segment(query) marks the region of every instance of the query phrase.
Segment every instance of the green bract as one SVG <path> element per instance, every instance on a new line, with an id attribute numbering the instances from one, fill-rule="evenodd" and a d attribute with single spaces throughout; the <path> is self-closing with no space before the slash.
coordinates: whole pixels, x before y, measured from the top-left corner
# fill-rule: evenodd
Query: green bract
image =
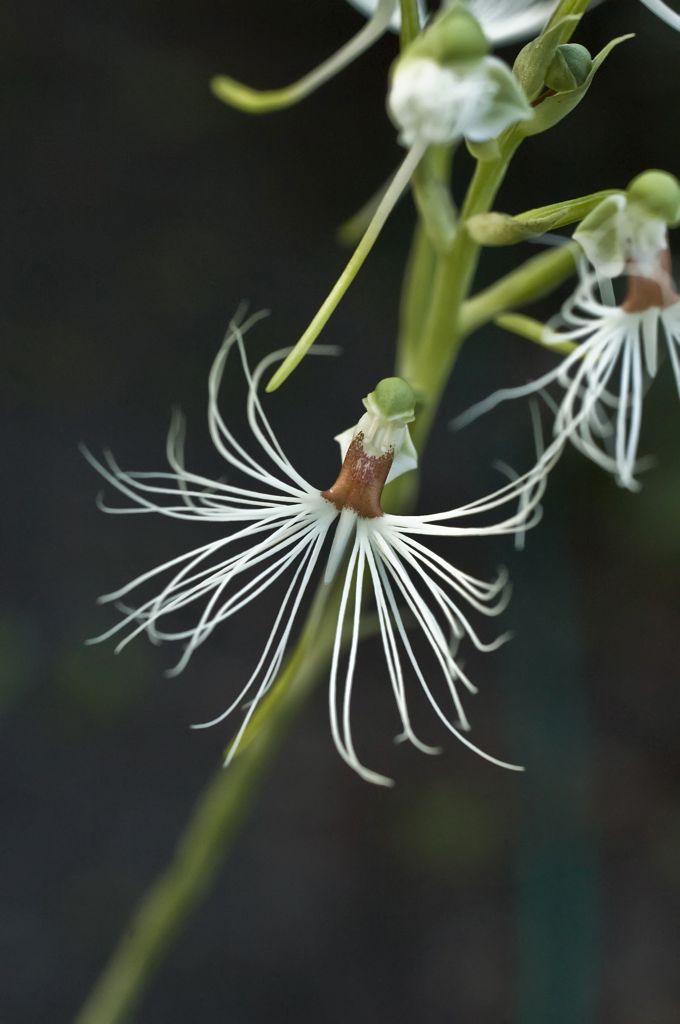
<path id="1" fill-rule="evenodd" d="M 628 186 L 627 193 L 629 202 L 641 206 L 648 214 L 663 219 L 669 226 L 674 227 L 680 223 L 680 183 L 674 175 L 658 170 L 649 170 L 641 174 L 632 180 Z"/>
<path id="2" fill-rule="evenodd" d="M 476 241 L 486 246 L 502 246 L 513 245 L 528 239 L 581 220 L 608 197 L 622 194 L 613 190 L 604 190 L 599 192 L 526 211 L 515 216 L 495 211 L 479 214 L 469 219 L 466 224 L 467 230 Z"/>
<path id="3" fill-rule="evenodd" d="M 568 92 L 559 92 L 554 95 L 550 95 L 541 100 L 535 107 L 535 116 L 531 121 L 517 127 L 523 136 L 532 136 L 547 130 L 557 124 L 573 110 L 581 101 L 588 91 L 596 73 L 614 48 L 621 43 L 632 38 L 632 33 L 612 39 L 593 59 L 591 69 L 582 84 Z"/>
<path id="4" fill-rule="evenodd" d="M 547 70 L 552 61 L 558 46 L 566 42 L 578 24 L 579 19 L 576 15 L 563 18 L 548 28 L 536 39 L 526 45 L 517 56 L 513 69 L 530 101 L 536 99 L 544 88 Z"/>

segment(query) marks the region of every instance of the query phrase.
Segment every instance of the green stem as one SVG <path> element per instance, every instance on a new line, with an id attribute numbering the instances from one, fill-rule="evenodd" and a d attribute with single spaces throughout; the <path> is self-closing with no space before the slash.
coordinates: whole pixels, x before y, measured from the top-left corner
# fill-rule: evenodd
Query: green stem
<path id="1" fill-rule="evenodd" d="M 200 796 L 178 845 L 172 862 L 146 893 L 105 969 L 74 1024 L 119 1024 L 127 1020 L 185 921 L 209 889 L 249 810 L 269 764 L 297 711 L 325 666 L 332 648 L 337 617 L 337 590 L 322 585 L 301 637 L 276 685 L 262 702 L 242 740 L 238 755 L 227 770 L 220 768 Z"/>
<path id="2" fill-rule="evenodd" d="M 506 311 L 535 301 L 551 291 L 575 273 L 579 250 L 577 244 L 571 243 L 548 250 L 529 260 L 519 268 L 465 302 L 461 310 L 459 325 L 460 332 L 464 336 Z"/>
<path id="3" fill-rule="evenodd" d="M 418 14 L 418 7 L 417 0 L 399 0 L 399 5 L 401 17 L 400 38 L 400 45 L 402 50 L 406 49 L 409 44 L 414 40 L 419 33 L 420 29 Z"/>
<path id="4" fill-rule="evenodd" d="M 427 440 L 441 395 L 463 339 L 459 326 L 459 316 L 462 303 L 469 291 L 476 269 L 480 247 L 465 229 L 465 221 L 471 216 L 489 209 L 504 178 L 511 154 L 509 152 L 494 159 L 478 162 L 462 209 L 456 237 L 449 252 L 437 257 L 428 316 L 424 319 L 419 343 L 410 347 L 408 354 L 408 365 L 398 367 L 398 372 L 409 381 L 424 402 L 413 430 L 413 440 L 420 451 Z"/>
<path id="5" fill-rule="evenodd" d="M 554 340 L 550 340 L 546 335 L 545 325 L 539 321 L 521 314 L 507 313 L 494 317 L 494 323 L 504 329 L 558 354 L 569 354 L 577 348 L 577 343 L 567 341 L 561 342 L 557 341 L 555 335 L 552 336 Z"/>
<path id="6" fill-rule="evenodd" d="M 419 216 L 419 223 L 423 225 L 436 251 L 443 253 L 449 252 L 455 238 L 457 216 L 451 195 L 449 182 L 453 150 L 452 146 L 432 146 L 427 151 L 413 175 L 411 182 L 413 196 Z"/>
<path id="7" fill-rule="evenodd" d="M 400 310 L 400 329 L 397 354 L 397 364 L 402 370 L 402 376 L 412 383 L 409 369 L 414 350 L 416 349 L 422 327 L 430 302 L 432 285 L 437 259 L 437 255 L 423 223 L 418 221 L 415 231 L 407 265 Z"/>

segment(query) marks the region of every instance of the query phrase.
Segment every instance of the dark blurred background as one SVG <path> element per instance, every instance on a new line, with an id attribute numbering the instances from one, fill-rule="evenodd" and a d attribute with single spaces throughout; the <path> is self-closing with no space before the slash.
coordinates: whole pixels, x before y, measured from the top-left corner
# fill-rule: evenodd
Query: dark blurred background
<path id="1" fill-rule="evenodd" d="M 397 44 L 391 36 L 302 106 L 255 120 L 222 107 L 208 92 L 209 76 L 222 71 L 260 86 L 283 84 L 317 63 L 359 28 L 361 17 L 343 1 L 67 3 L 6 8 L 2 16 L 3 201 L 1 471 L 0 766 L 3 836 L 0 845 L 0 1021 L 70 1021 L 144 890 L 166 863 L 199 789 L 217 765 L 231 726 L 195 733 L 187 726 L 221 711 L 253 663 L 277 602 L 272 592 L 212 639 L 177 680 L 163 677 L 175 652 L 138 641 L 116 658 L 110 644 L 87 648 L 82 641 L 112 623 L 112 611 L 95 607 L 95 597 L 197 541 L 187 525 L 144 517 L 105 518 L 93 505 L 100 481 L 77 453 L 78 442 L 111 447 L 126 468 L 160 468 L 170 407 L 179 402 L 189 417 L 189 458 L 216 476 L 222 471 L 205 429 L 206 374 L 228 319 L 243 298 L 273 313 L 250 337 L 256 354 L 295 340 L 343 265 L 334 230 L 386 179 L 400 155 L 384 111 L 385 78 Z M 378 642 L 363 647 L 356 702 L 357 742 L 365 762 L 398 780 L 390 793 L 360 782 L 331 747 L 323 682 L 295 725 L 215 889 L 179 939 L 139 1010 L 138 1021 L 323 1022 L 417 1020 L 463 1024 L 670 1024 L 680 1019 L 679 941 L 680 875 L 679 643 L 680 481 L 678 410 L 668 365 L 663 367 L 647 399 L 642 450 L 659 456 L 639 495 L 629 495 L 575 453 L 567 454 L 553 480 L 542 525 L 519 558 L 509 544 L 459 543 L 448 550 L 457 565 L 487 577 L 499 561 L 512 567 L 515 598 L 504 620 L 517 638 L 500 652 L 467 662 L 481 693 L 467 704 L 477 743 L 527 765 L 526 775 L 503 773 L 445 738 L 426 714 L 421 731 L 446 749 L 435 759 L 392 745 L 396 722 Z M 617 49 L 570 120 L 521 149 L 496 207 L 510 211 L 625 183 L 649 165 L 680 171 L 677 135 L 680 39 L 633 0 L 610 0 L 586 18 L 579 40 L 596 50 L 613 35 L 635 30 L 638 39 Z M 359 418 L 361 397 L 391 370 L 400 280 L 414 216 L 406 200 L 324 334 L 345 351 L 334 365 L 309 360 L 268 406 L 294 462 L 322 487 L 333 480 L 338 460 L 333 435 Z M 458 436 L 447 431 L 448 418 L 496 386 L 523 380 L 550 364 L 551 355 L 491 328 L 465 346 L 424 463 L 423 510 L 450 508 L 496 484 L 495 456 L 522 466 L 531 455 L 526 406 L 507 406 Z M 534 249 L 486 253 L 479 281 L 488 281 Z M 225 383 L 225 406 L 240 409 L 243 385 L 235 373 Z M 457 162 L 458 192 L 469 166 L 464 156 Z M 549 317 L 556 299 L 535 311 Z"/>

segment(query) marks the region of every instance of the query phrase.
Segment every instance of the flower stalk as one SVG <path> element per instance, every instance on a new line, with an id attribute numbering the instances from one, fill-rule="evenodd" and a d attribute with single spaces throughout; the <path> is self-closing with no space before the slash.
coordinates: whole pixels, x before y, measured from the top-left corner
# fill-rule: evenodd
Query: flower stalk
<path id="1" fill-rule="evenodd" d="M 339 590 L 321 586 L 318 592 L 304 630 L 275 687 L 260 705 L 240 743 L 238 753 L 227 771 L 219 768 L 200 795 L 170 863 L 143 897 L 112 956 L 76 1019 L 74 1024 L 122 1024 L 129 1018 L 188 917 L 195 910 L 211 887 L 264 781 L 268 767 L 301 706 L 327 663 L 333 645 Z"/>

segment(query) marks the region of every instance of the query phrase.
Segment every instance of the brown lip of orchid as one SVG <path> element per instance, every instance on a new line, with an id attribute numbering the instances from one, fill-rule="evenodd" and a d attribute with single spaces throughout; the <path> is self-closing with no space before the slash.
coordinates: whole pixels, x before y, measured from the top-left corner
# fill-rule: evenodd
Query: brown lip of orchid
<path id="1" fill-rule="evenodd" d="M 334 484 L 328 489 L 321 492 L 322 497 L 333 504 L 339 512 L 348 507 L 360 517 L 369 519 L 381 517 L 383 513 L 380 502 L 385 483 L 394 459 L 394 449 L 390 448 L 384 455 L 368 455 L 364 448 L 364 434 L 360 430 L 352 440 L 346 454 L 339 474 Z"/>
<path id="2" fill-rule="evenodd" d="M 672 275 L 672 265 L 670 249 L 667 247 L 659 253 L 653 273 L 639 274 L 634 262 L 629 263 L 627 278 L 627 292 L 621 308 L 630 313 L 639 313 L 655 307 L 664 309 L 672 305 L 680 300 Z"/>

